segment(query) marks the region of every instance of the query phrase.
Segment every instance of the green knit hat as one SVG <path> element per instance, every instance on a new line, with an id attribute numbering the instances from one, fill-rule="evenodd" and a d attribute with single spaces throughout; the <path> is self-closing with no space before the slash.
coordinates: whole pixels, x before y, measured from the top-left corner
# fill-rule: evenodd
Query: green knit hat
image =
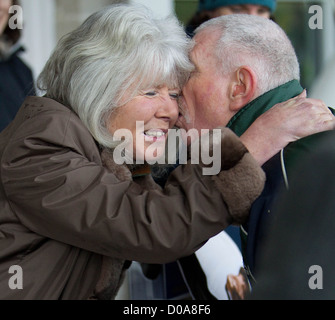
<path id="1" fill-rule="evenodd" d="M 235 5 L 248 4 L 261 5 L 269 8 L 271 13 L 275 12 L 276 4 L 276 0 L 199 0 L 198 11 L 207 10 L 211 10 L 224 6 Z"/>

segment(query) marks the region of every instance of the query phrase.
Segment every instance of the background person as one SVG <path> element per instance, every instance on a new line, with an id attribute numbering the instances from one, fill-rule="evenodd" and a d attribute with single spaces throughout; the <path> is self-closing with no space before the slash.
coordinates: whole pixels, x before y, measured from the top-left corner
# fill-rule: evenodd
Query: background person
<path id="1" fill-rule="evenodd" d="M 333 270 L 334 262 L 334 257 L 331 253 L 334 245 L 333 228 L 335 224 L 334 210 L 335 206 L 334 199 L 335 186 L 333 177 L 331 173 L 335 159 L 335 131 L 329 131 L 321 140 L 318 146 L 294 168 L 290 183 L 290 188 L 279 196 L 274 215 L 275 217 L 270 226 L 271 230 L 260 256 L 257 281 L 249 298 L 256 300 L 333 300 L 335 296 L 334 288 L 335 284 L 335 278 Z"/>
<path id="2" fill-rule="evenodd" d="M 13 14 L 9 14 L 9 10 L 12 5 L 19 5 L 18 0 L 0 0 L 0 72 L 1 76 L 0 83 L 0 131 L 4 129 L 14 118 L 17 112 L 26 96 L 35 94 L 34 82 L 31 69 L 23 62 L 19 56 L 22 51 L 24 50 L 20 43 L 21 31 L 19 28 L 11 29 L 9 25 L 9 21 Z"/>
<path id="3" fill-rule="evenodd" d="M 187 34 L 191 36 L 193 35 L 195 29 L 199 26 L 204 22 L 208 20 L 222 15 L 235 14 L 246 14 L 257 15 L 266 18 L 273 18 L 273 14 L 276 8 L 276 0 L 199 0 L 198 5 L 197 11 L 187 24 L 186 29 Z"/>

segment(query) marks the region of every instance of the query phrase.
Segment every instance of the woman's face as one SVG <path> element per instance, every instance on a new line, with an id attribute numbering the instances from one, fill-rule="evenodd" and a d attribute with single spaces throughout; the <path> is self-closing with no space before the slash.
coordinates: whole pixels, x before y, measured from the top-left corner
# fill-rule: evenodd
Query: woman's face
<path id="1" fill-rule="evenodd" d="M 179 89 L 171 89 L 166 86 L 161 86 L 143 91 L 126 103 L 115 110 L 110 118 L 108 129 L 114 135 L 118 129 L 126 129 L 132 136 L 132 146 L 133 158 L 138 163 L 143 160 L 148 162 L 162 157 L 164 154 L 168 130 L 172 128 L 177 120 L 178 116 L 178 108 L 177 101 L 179 94 Z"/>
<path id="2" fill-rule="evenodd" d="M 12 0 L 0 0 L 0 35 L 3 33 L 7 25 L 9 17 L 9 9 L 12 4 Z"/>

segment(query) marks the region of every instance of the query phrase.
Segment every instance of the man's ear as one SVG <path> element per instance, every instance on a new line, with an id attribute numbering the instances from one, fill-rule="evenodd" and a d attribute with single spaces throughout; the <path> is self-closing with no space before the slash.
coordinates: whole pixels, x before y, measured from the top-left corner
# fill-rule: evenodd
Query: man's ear
<path id="1" fill-rule="evenodd" d="M 238 111 L 250 102 L 254 97 L 256 91 L 257 85 L 257 77 L 254 71 L 250 67 L 246 66 L 240 66 L 234 73 L 229 87 L 230 109 L 231 111 L 236 112 Z"/>

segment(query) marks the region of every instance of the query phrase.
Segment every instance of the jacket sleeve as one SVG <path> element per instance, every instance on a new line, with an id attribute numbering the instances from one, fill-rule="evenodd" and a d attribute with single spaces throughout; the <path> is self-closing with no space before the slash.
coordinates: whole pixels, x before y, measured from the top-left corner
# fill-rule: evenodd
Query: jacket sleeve
<path id="1" fill-rule="evenodd" d="M 30 127 L 29 132 L 25 131 L 23 137 L 18 134 L 11 142 L 3 155 L 2 168 L 2 181 L 6 196 L 11 208 L 23 225 L 32 231 L 46 237 L 110 257 L 150 263 L 165 263 L 190 254 L 196 250 L 209 238 L 220 232 L 234 220 L 226 204 L 225 197 L 211 177 L 202 175 L 202 166 L 188 164 L 179 167 L 172 174 L 164 190 L 145 190 L 132 181 L 121 181 L 111 172 L 102 166 L 101 159 L 96 158 L 97 148 L 90 135 L 81 128 L 71 118 L 66 125 L 55 126 L 40 118 L 38 129 Z M 262 189 L 264 181 L 261 174 L 254 184 Z M 260 170 L 256 162 L 250 166 L 255 171 Z"/>

